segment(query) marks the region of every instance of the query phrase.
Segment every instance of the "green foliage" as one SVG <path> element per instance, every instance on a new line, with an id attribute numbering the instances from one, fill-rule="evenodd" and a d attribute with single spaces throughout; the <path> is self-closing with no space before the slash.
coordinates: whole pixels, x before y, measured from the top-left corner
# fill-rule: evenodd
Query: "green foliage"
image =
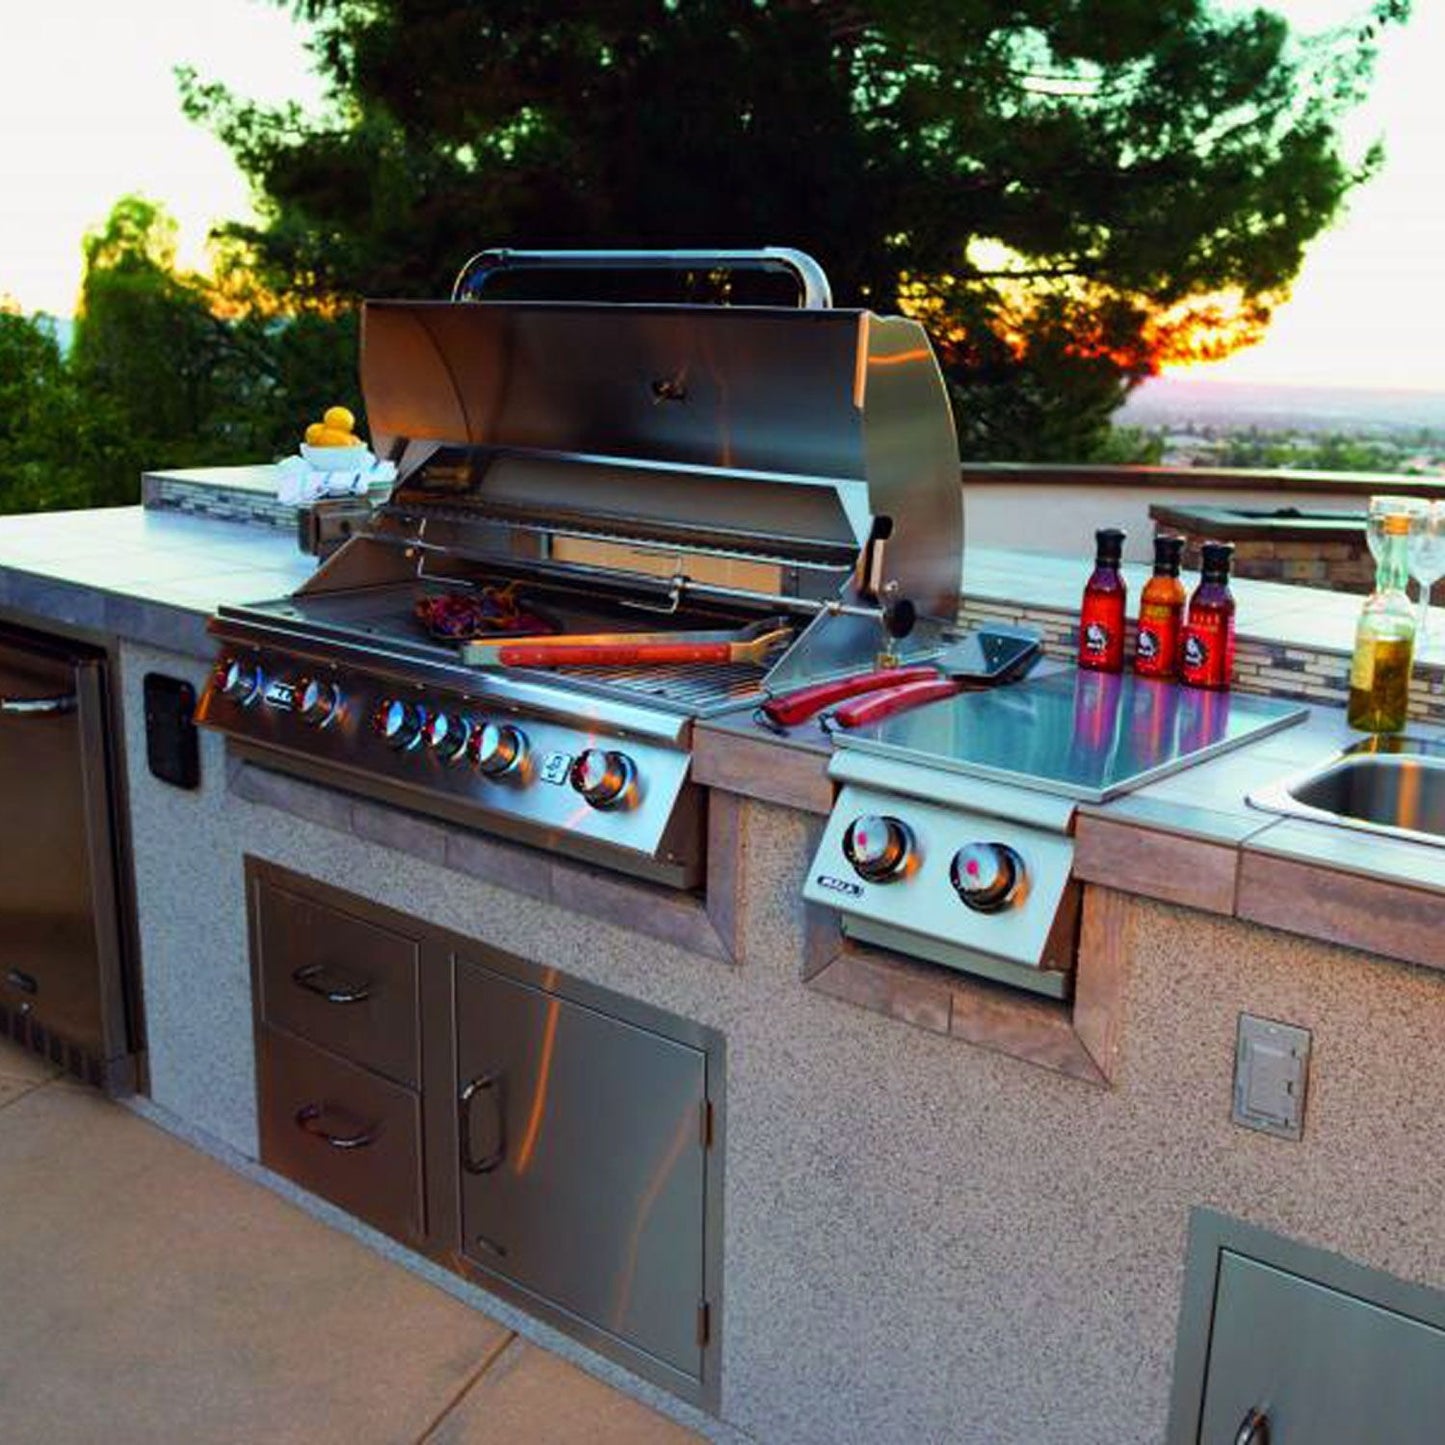
<path id="1" fill-rule="evenodd" d="M 215 278 L 201 278 L 176 272 L 174 223 L 157 204 L 128 196 L 117 203 L 103 227 L 86 238 L 82 305 L 69 358 L 64 358 L 41 320 L 0 311 L 0 513 L 136 502 L 143 470 L 265 461 L 294 450 L 304 423 L 338 400 L 355 398 L 355 318 L 308 311 L 287 315 L 255 285 L 244 256 L 233 250 L 220 256 Z"/>
<path id="2" fill-rule="evenodd" d="M 492 0 L 297 0 L 293 8 L 316 25 L 315 56 L 331 87 L 332 113 L 323 123 L 253 104 L 186 73 L 184 104 L 228 144 L 264 202 L 263 224 L 235 229 L 278 294 L 352 301 L 363 295 L 445 296 L 463 259 L 488 244 L 539 247 L 800 245 L 824 259 L 840 302 L 889 310 L 921 300 L 955 393 L 966 456 L 1082 459 L 1107 444 L 1107 416 L 1135 384 L 1187 342 L 1189 306 L 1213 291 L 1237 292 L 1250 323 L 1227 345 L 1257 337 L 1273 301 L 1287 290 L 1305 250 L 1379 158 L 1345 154 L 1337 126 L 1371 77 L 1377 28 L 1405 18 L 1406 0 L 1378 0 L 1354 32 L 1300 43 L 1266 10 L 1225 17 L 1200 0 L 686 0 Z M 1181 306 L 1186 321 L 1161 329 L 1160 315 Z"/>

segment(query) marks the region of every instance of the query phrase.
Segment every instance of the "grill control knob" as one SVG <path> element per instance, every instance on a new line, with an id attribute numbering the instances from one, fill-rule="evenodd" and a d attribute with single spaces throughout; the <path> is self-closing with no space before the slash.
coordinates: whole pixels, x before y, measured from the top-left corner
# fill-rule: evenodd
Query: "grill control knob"
<path id="1" fill-rule="evenodd" d="M 618 751 L 593 748 L 586 750 L 577 757 L 570 771 L 570 784 L 591 805 L 598 808 L 606 808 L 622 800 L 636 779 L 636 767 L 630 758 Z"/>
<path id="2" fill-rule="evenodd" d="M 900 876 L 915 853 L 915 841 L 909 827 L 898 818 L 864 814 L 850 823 L 843 837 L 843 851 L 856 872 L 867 881 L 885 882 Z"/>
<path id="3" fill-rule="evenodd" d="M 473 733 L 471 757 L 483 775 L 491 777 L 499 777 L 519 767 L 525 758 L 527 746 L 525 734 L 517 727 L 507 724 L 487 723 Z"/>
<path id="4" fill-rule="evenodd" d="M 985 913 L 998 912 L 1013 906 L 1020 901 L 1027 876 L 1025 864 L 1020 855 L 1006 844 L 975 842 L 966 845 L 956 853 L 950 866 L 950 881 L 962 900 L 970 909 Z"/>
<path id="5" fill-rule="evenodd" d="M 439 711 L 427 718 L 422 730 L 423 739 L 427 747 L 443 761 L 452 765 L 459 764 L 466 758 L 469 744 L 473 738 L 475 730 L 470 720 L 463 716 Z"/>
<path id="6" fill-rule="evenodd" d="M 306 678 L 301 682 L 298 709 L 301 720 L 315 727 L 324 727 L 333 720 L 338 713 L 341 699 L 339 690 L 335 684 L 322 679 Z"/>
<path id="7" fill-rule="evenodd" d="M 259 696 L 263 683 L 263 675 L 259 664 L 243 658 L 232 658 L 222 662 L 218 670 L 221 690 L 225 697 L 243 706 L 249 705 Z"/>
<path id="8" fill-rule="evenodd" d="M 381 702 L 373 717 L 373 729 L 380 738 L 396 751 L 404 751 L 414 746 L 420 737 L 428 717 L 425 710 L 421 705 L 396 699 L 388 699 Z"/>

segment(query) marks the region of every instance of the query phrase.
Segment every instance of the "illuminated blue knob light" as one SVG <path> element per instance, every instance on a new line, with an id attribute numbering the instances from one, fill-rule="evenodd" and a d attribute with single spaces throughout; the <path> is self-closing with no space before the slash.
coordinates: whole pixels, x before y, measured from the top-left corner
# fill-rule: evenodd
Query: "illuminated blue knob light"
<path id="1" fill-rule="evenodd" d="M 424 740 L 427 746 L 436 756 L 449 765 L 458 765 L 466 759 L 468 747 L 474 731 L 473 724 L 464 716 L 442 712 L 437 712 L 428 718 L 423 729 Z"/>
<path id="2" fill-rule="evenodd" d="M 526 756 L 527 740 L 520 728 L 507 724 L 487 723 L 475 732 L 472 741 L 472 757 L 479 770 L 488 777 L 499 777 L 520 767 Z"/>
<path id="3" fill-rule="evenodd" d="M 426 711 L 421 705 L 396 699 L 389 699 L 382 702 L 374 714 L 373 727 L 377 735 L 392 748 L 398 751 L 404 751 L 414 747 L 420 738 L 427 719 Z"/>
<path id="4" fill-rule="evenodd" d="M 222 663 L 219 672 L 219 680 L 223 696 L 245 707 L 255 701 L 261 691 L 264 679 L 259 663 L 241 658 L 232 658 Z"/>

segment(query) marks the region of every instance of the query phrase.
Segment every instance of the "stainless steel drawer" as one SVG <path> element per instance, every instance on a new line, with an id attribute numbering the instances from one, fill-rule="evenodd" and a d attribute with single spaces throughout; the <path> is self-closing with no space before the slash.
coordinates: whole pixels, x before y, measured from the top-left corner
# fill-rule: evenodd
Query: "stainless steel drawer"
<path id="1" fill-rule="evenodd" d="M 261 1163 L 401 1240 L 416 1243 L 425 1238 L 420 1096 L 265 1024 L 258 1029 L 258 1081 Z"/>
<path id="2" fill-rule="evenodd" d="M 412 1088 L 419 1087 L 418 945 L 415 941 L 344 912 L 288 892 L 264 881 L 256 882 L 257 985 L 262 1019 Z"/>

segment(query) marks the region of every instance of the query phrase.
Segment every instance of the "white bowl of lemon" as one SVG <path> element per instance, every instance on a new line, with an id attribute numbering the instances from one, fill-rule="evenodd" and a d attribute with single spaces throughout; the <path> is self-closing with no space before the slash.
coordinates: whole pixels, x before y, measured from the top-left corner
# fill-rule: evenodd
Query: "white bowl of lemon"
<path id="1" fill-rule="evenodd" d="M 321 421 L 308 426 L 299 451 L 309 465 L 319 470 L 334 471 L 357 471 L 369 469 L 375 461 L 371 451 L 354 433 L 355 419 L 353 413 L 345 406 L 333 406 L 326 411 Z"/>

